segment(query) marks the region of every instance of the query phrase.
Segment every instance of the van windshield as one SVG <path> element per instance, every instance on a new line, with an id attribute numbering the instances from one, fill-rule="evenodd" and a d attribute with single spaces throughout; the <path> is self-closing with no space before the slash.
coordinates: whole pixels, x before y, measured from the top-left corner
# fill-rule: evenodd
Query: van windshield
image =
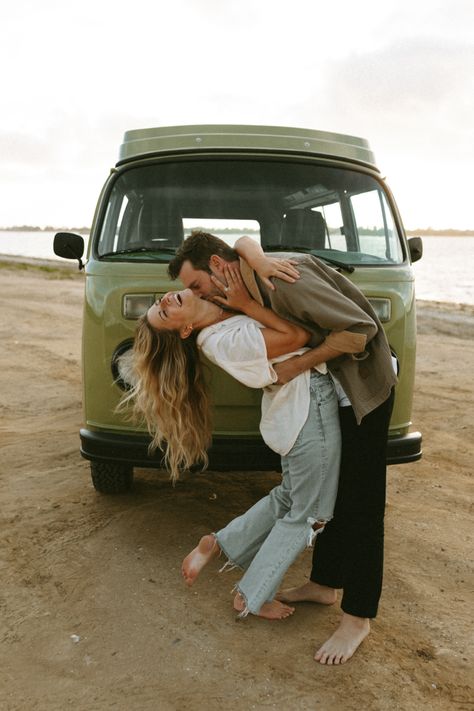
<path id="1" fill-rule="evenodd" d="M 205 159 L 164 161 L 125 170 L 119 174 L 111 190 L 103 222 L 94 250 L 98 258 L 141 261 L 168 261 L 186 236 L 194 229 L 202 229 L 217 235 L 231 245 L 243 234 L 253 237 L 268 251 L 301 251 L 349 265 L 401 264 L 404 258 L 400 240 L 386 196 L 381 185 L 372 177 L 356 170 L 334 168 L 307 162 L 231 158 L 220 159 Z"/>

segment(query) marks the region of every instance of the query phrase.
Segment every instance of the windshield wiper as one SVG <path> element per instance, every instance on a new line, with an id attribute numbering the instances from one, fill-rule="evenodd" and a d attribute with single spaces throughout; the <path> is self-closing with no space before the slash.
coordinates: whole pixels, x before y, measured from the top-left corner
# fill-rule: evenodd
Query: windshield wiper
<path id="1" fill-rule="evenodd" d="M 326 262 L 348 272 L 348 273 L 352 273 L 355 271 L 355 267 L 352 265 L 344 263 L 329 257 L 318 255 L 313 255 Z"/>
<path id="2" fill-rule="evenodd" d="M 158 247 L 154 248 L 146 247 L 136 247 L 134 248 L 128 248 L 109 252 L 99 255 L 100 258 L 113 256 L 117 255 L 121 255 L 137 253 L 158 253 L 175 254 L 176 250 L 173 248 L 168 248 Z"/>
<path id="3" fill-rule="evenodd" d="M 295 252 L 308 254 L 311 256 L 315 256 L 325 262 L 331 265 L 335 266 L 348 272 L 348 273 L 352 273 L 355 271 L 355 267 L 351 265 L 334 259 L 329 257 L 317 254 L 315 255 L 308 251 L 307 249 L 295 247 L 291 247 L 279 245 L 265 245 L 265 251 L 274 251 Z"/>

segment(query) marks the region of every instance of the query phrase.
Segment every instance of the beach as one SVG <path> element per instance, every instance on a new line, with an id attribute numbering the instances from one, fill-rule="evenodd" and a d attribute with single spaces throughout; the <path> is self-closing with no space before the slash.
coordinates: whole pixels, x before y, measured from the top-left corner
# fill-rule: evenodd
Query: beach
<path id="1" fill-rule="evenodd" d="M 301 603 L 292 617 L 275 623 L 252 617 L 237 623 L 232 608 L 232 589 L 239 577 L 238 570 L 218 574 L 219 563 L 209 565 L 191 590 L 185 587 L 180 576 L 181 561 L 203 534 L 219 528 L 246 509 L 280 480 L 276 472 L 239 472 L 188 474 L 173 489 L 165 471 L 137 469 L 132 493 L 115 497 L 100 496 L 92 487 L 88 464 L 79 454 L 79 429 L 82 423 L 80 365 L 83 276 L 74 264 L 57 265 L 21 260 L 0 260 L 0 298 L 2 347 L 0 351 L 1 404 L 1 557 L 0 708 L 4 711 L 62 711 L 68 707 L 78 711 L 127 711 L 292 709 L 403 711 L 471 709 L 474 697 L 472 613 L 474 598 L 472 503 L 474 324 L 474 306 L 418 301 L 418 358 L 413 423 L 423 434 L 423 458 L 416 463 L 388 468 L 385 581 L 380 610 L 368 639 L 345 666 L 325 667 L 313 662 L 313 651 L 332 633 L 340 617 L 339 600 L 332 608 Z M 285 586 L 301 583 L 310 571 L 311 554 L 308 549 L 286 574 Z"/>

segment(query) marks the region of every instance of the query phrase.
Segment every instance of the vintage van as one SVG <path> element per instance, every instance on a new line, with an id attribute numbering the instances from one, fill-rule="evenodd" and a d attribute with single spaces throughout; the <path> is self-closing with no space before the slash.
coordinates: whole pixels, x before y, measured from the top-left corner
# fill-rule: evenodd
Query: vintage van
<path id="1" fill-rule="evenodd" d="M 388 463 L 413 462 L 421 457 L 421 433 L 410 431 L 414 381 L 416 336 L 414 279 L 411 263 L 421 257 L 423 247 L 419 238 L 407 240 L 395 202 L 378 169 L 367 141 L 353 136 L 295 128 L 240 125 L 193 125 L 126 131 L 117 163 L 102 189 L 92 225 L 85 266 L 85 299 L 83 325 L 83 383 L 84 425 L 80 432 L 82 455 L 90 461 L 93 485 L 104 494 L 125 491 L 132 485 L 134 467 L 160 467 L 162 452 L 148 456 L 148 433 L 115 411 L 127 382 L 126 355 L 132 344 L 137 318 L 163 293 L 183 285 L 169 281 L 166 266 L 183 240 L 196 227 L 218 235 L 231 244 L 244 233 L 259 241 L 266 251 L 279 253 L 304 252 L 317 256 L 355 282 L 370 301 L 381 319 L 398 364 L 398 384 L 388 443 Z M 213 443 L 209 453 L 211 470 L 255 470 L 278 469 L 280 459 L 265 446 L 259 434 L 260 392 L 245 388 L 218 368 L 209 368 L 214 405 Z M 62 232 L 55 236 L 54 249 L 58 256 L 81 259 L 85 247 L 81 236 Z"/>

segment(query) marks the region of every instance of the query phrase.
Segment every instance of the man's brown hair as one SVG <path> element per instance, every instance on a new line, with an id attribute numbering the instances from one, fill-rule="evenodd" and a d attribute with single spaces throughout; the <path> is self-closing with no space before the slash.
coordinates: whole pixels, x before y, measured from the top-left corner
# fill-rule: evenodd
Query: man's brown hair
<path id="1" fill-rule="evenodd" d="M 209 265 L 211 256 L 215 254 L 221 257 L 228 262 L 238 260 L 238 256 L 237 252 L 218 237 L 206 232 L 195 230 L 183 243 L 178 249 L 174 258 L 169 262 L 168 269 L 169 276 L 173 279 L 177 279 L 183 265 L 184 261 L 189 260 L 195 269 L 211 273 Z"/>

